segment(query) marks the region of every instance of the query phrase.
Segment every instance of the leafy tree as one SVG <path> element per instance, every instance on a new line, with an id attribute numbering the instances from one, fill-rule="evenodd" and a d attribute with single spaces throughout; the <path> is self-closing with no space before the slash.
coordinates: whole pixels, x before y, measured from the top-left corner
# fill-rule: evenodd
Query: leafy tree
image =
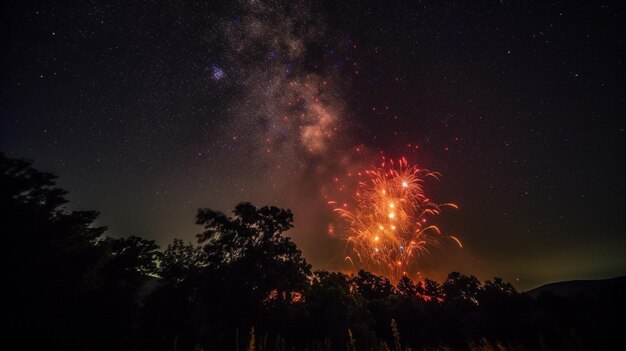
<path id="1" fill-rule="evenodd" d="M 157 269 L 157 261 L 161 254 L 155 242 L 132 236 L 127 238 L 105 238 L 97 243 L 98 247 L 102 248 L 105 253 L 105 258 L 99 272 L 99 279 L 101 284 L 90 296 L 93 303 L 91 307 L 97 320 L 97 330 L 88 348 L 95 349 L 131 348 L 133 343 L 133 325 L 137 318 L 140 306 L 141 290 L 149 281 L 153 280 Z"/>
<path id="2" fill-rule="evenodd" d="M 164 280 L 179 283 L 190 277 L 192 274 L 197 274 L 199 270 L 207 265 L 207 258 L 204 250 L 199 246 L 187 243 L 180 239 L 175 239 L 168 246 L 161 256 L 161 262 L 159 268 L 158 273 Z"/>
<path id="3" fill-rule="evenodd" d="M 414 298 L 417 296 L 418 292 L 417 286 L 414 284 L 408 276 L 404 275 L 400 279 L 397 285 L 397 291 L 402 295 L 409 298 Z"/>
<path id="4" fill-rule="evenodd" d="M 359 345 L 364 347 L 375 338 L 371 331 L 374 322 L 370 313 L 367 308 L 367 301 L 360 293 L 351 291 L 350 278 L 342 273 L 318 271 L 313 276 L 311 287 L 306 293 L 305 298 L 308 312 L 310 316 L 310 325 L 309 330 L 313 341 L 327 339 L 334 348 L 342 348 L 348 341 L 348 330 L 350 330 Z"/>
<path id="5" fill-rule="evenodd" d="M 106 256 L 103 250 L 94 244 L 107 228 L 91 226 L 98 214 L 92 211 L 68 211 L 61 207 L 68 201 L 64 198 L 66 191 L 55 186 L 55 175 L 33 169 L 31 160 L 11 159 L 0 153 L 0 203 L 3 218 L 0 222 L 0 230 L 4 235 L 4 243 L 8 249 L 5 256 L 11 269 L 7 270 L 7 279 L 12 283 L 7 291 L 9 335 L 14 337 L 26 331 L 32 335 L 39 335 L 38 340 L 44 340 L 48 347 L 77 347 L 85 342 L 84 337 L 87 333 L 84 320 L 89 317 L 89 301 L 85 300 L 85 295 L 98 287 L 98 269 Z"/>
<path id="6" fill-rule="evenodd" d="M 443 299 L 444 295 L 441 285 L 437 282 L 429 279 L 425 279 L 424 284 L 424 294 L 425 298 L 432 302 L 438 302 Z"/>
<path id="7" fill-rule="evenodd" d="M 150 305 L 157 308 L 159 304 L 157 297 L 171 298 L 185 315 L 181 315 L 170 309 L 169 315 L 189 328 L 172 335 L 180 344 L 191 345 L 198 342 L 209 348 L 220 348 L 231 347 L 237 331 L 244 335 L 253 326 L 258 334 L 265 333 L 272 314 L 282 314 L 284 321 L 274 319 L 271 323 L 273 329 L 286 329 L 288 321 L 284 311 L 297 308 L 298 299 L 309 286 L 310 265 L 306 262 L 294 243 L 283 234 L 293 227 L 293 214 L 288 210 L 267 206 L 258 208 L 249 203 L 240 203 L 235 207 L 232 217 L 210 209 L 199 209 L 196 223 L 204 227 L 203 232 L 197 235 L 199 247 L 184 244 L 180 241 L 174 241 L 164 253 L 160 271 L 165 280 L 164 285 L 157 289 Z M 145 311 L 148 315 L 154 311 Z M 162 327 L 153 325 L 157 329 Z"/>
<path id="8" fill-rule="evenodd" d="M 138 287 L 147 280 L 150 275 L 155 275 L 158 271 L 157 266 L 157 262 L 162 256 L 158 245 L 152 240 L 148 240 L 133 236 L 126 238 L 112 238 L 108 237 L 98 242 L 98 245 L 106 249 L 108 259 L 105 266 L 105 272 L 117 281 L 124 279 L 124 283 Z"/>
<path id="9" fill-rule="evenodd" d="M 207 209 L 198 210 L 197 223 L 204 226 L 205 231 L 197 235 L 198 241 L 206 252 L 208 264 L 215 269 L 223 268 L 236 270 L 245 269 L 247 282 L 251 291 L 261 299 L 267 298 L 271 292 L 276 291 L 276 296 L 285 299 L 291 299 L 290 293 L 303 290 L 307 286 L 311 268 L 290 238 L 282 234 L 293 227 L 293 214 L 288 210 L 266 206 L 258 209 L 250 203 L 239 203 L 234 210 L 234 217 L 228 217 L 222 213 Z"/>
<path id="10" fill-rule="evenodd" d="M 388 279 L 363 270 L 361 269 L 356 276 L 354 276 L 351 280 L 353 288 L 367 299 L 370 300 L 386 298 L 394 292 L 394 287 Z"/>
<path id="11" fill-rule="evenodd" d="M 376 322 L 375 325 L 375 334 L 387 340 L 392 340 L 392 336 L 390 327 L 391 319 L 396 317 L 394 313 L 396 306 L 400 301 L 397 295 L 394 287 L 388 279 L 363 270 L 360 270 L 357 274 L 351 278 L 352 291 L 362 295 L 368 302 L 367 307 Z"/>
<path id="12" fill-rule="evenodd" d="M 445 297 L 445 301 L 450 303 L 455 302 L 469 302 L 475 304 L 479 301 L 477 300 L 481 285 L 479 280 L 473 276 L 466 276 L 457 272 L 451 272 L 442 285 L 442 291 Z"/>
<path id="13" fill-rule="evenodd" d="M 198 326 L 196 322 L 202 319 L 198 315 L 198 307 L 202 304 L 201 300 L 207 297 L 197 290 L 204 285 L 202 272 L 207 266 L 205 253 L 200 246 L 187 243 L 179 239 L 174 239 L 160 256 L 160 264 L 158 270 L 160 278 L 156 287 L 145 299 L 143 308 L 139 320 L 140 328 L 138 349 L 153 350 L 192 349 L 195 345 Z"/>
<path id="14" fill-rule="evenodd" d="M 479 307 L 480 311 L 476 325 L 482 326 L 480 332 L 483 336 L 492 340 L 503 341 L 511 341 L 518 342 L 529 339 L 536 339 L 536 335 L 533 335 L 534 331 L 529 331 L 529 325 L 525 325 L 528 318 L 526 315 L 532 308 L 529 299 L 516 291 L 512 285 L 501 278 L 496 277 L 492 280 L 487 280 L 480 291 L 478 298 Z M 528 347 L 536 348 L 538 345 L 527 345 Z"/>
<path id="15" fill-rule="evenodd" d="M 94 211 L 69 211 L 62 206 L 68 202 L 65 197 L 66 191 L 56 187 L 54 174 L 39 171 L 32 167 L 32 162 L 21 159 L 10 159 L 0 152 L 0 203 L 3 216 L 0 226 L 5 242 L 10 249 L 5 256 L 11 268 L 7 273 L 11 286 L 7 291 L 9 335 L 13 337 L 20 335 L 37 335 L 36 339 L 27 341 L 32 345 L 55 349 L 113 349 L 130 347 L 132 327 L 138 305 L 137 294 L 140 288 L 146 281 L 146 275 L 155 271 L 158 248 L 153 242 L 134 237 L 126 239 L 100 238 L 107 228 L 92 226 L 98 214 Z"/>
<path id="16" fill-rule="evenodd" d="M 495 277 L 493 281 L 489 280 L 485 281 L 483 288 L 483 295 L 484 297 L 496 295 L 501 295 L 512 296 L 518 293 L 514 286 L 507 282 L 506 282 L 501 278 Z"/>

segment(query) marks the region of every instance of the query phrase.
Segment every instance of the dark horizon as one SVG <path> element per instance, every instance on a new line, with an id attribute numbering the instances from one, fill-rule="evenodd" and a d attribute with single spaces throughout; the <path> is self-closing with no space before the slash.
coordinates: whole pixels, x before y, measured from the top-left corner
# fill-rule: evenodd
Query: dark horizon
<path id="1" fill-rule="evenodd" d="M 624 210 L 626 206 L 625 148 L 624 41 L 622 33 L 626 7 L 620 2 L 593 3 L 495 2 L 478 3 L 366 1 L 351 5 L 325 1 L 198 2 L 155 5 L 150 2 L 93 2 L 69 6 L 52 1 L 3 4 L 3 47 L 0 149 L 12 158 L 32 158 L 37 169 L 59 175 L 58 185 L 68 190 L 69 209 L 101 211 L 95 224 L 109 226 L 109 237 L 140 236 L 165 247 L 176 237 L 192 241 L 201 228 L 193 223 L 198 207 L 228 212 L 241 201 L 292 209 L 296 226 L 288 233 L 314 268 L 345 272 L 353 270 L 343 258 L 351 253 L 340 233 L 329 233 L 328 226 L 342 223 L 326 202 L 337 195 L 334 179 L 379 164 L 381 155 L 395 160 L 406 156 L 411 164 L 443 173 L 440 182 L 427 181 L 424 192 L 440 203 L 453 202 L 461 208 L 433 218 L 444 234 L 460 238 L 463 248 L 446 239 L 412 264 L 411 276 L 441 280 L 454 270 L 486 280 L 498 275 L 524 291 L 555 281 L 610 278 L 626 274 Z"/>

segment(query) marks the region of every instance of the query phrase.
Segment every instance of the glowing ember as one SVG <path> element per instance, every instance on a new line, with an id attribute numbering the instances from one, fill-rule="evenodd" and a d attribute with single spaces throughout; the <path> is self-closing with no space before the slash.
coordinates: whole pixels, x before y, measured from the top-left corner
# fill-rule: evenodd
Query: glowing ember
<path id="1" fill-rule="evenodd" d="M 438 227 L 433 225 L 425 226 L 427 217 L 440 214 L 442 206 L 458 208 L 456 204 L 436 204 L 425 196 L 423 187 L 424 179 L 428 177 L 438 178 L 440 174 L 408 165 L 407 160 L 403 158 L 397 163 L 383 163 L 381 167 L 369 170 L 363 173 L 366 179 L 360 183 L 355 197 L 356 205 L 354 209 L 344 206 L 335 209 L 348 223 L 347 241 L 365 268 L 386 271 L 392 278 L 398 278 L 409 264 L 420 254 L 428 252 L 428 246 L 438 242 L 437 238 L 442 236 Z M 450 236 L 460 247 L 461 243 L 456 237 Z M 337 203 L 331 200 L 331 204 Z"/>

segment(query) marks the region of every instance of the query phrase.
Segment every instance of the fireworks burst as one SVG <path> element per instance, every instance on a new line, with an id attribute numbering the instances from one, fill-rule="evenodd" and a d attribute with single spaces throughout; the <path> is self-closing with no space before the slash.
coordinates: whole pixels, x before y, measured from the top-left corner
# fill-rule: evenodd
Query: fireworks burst
<path id="1" fill-rule="evenodd" d="M 381 166 L 362 173 L 365 179 L 359 182 L 357 191 L 355 195 L 356 205 L 352 210 L 346 205 L 335 209 L 348 223 L 347 241 L 364 267 L 370 269 L 386 271 L 394 278 L 399 278 L 416 257 L 424 253 L 428 253 L 428 248 L 437 242 L 443 235 L 438 227 L 429 223 L 430 217 L 440 214 L 443 207 L 459 208 L 453 203 L 436 204 L 425 195 L 423 186 L 425 179 L 430 177 L 438 179 L 440 174 L 408 165 L 407 159 L 403 158 L 396 162 L 383 162 Z M 461 247 L 461 243 L 456 237 L 448 236 Z M 336 201 L 330 201 L 329 204 L 336 205 Z"/>

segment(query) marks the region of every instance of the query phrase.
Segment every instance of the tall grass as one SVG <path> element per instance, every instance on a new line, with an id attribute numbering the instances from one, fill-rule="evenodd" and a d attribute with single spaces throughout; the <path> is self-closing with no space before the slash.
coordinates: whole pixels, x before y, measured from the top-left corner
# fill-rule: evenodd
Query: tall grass
<path id="1" fill-rule="evenodd" d="M 452 351 L 456 349 L 447 345 L 443 345 L 432 347 L 426 347 L 419 349 L 414 349 L 410 347 L 402 345 L 400 332 L 396 320 L 392 319 L 390 324 L 393 337 L 393 343 L 391 348 L 387 343 L 382 341 L 377 345 L 373 345 L 362 350 L 363 351 Z M 472 351 L 524 351 L 529 349 L 523 345 L 497 342 L 495 344 L 484 338 L 477 342 L 469 342 L 464 349 Z M 277 336 L 275 344 L 273 348 L 267 348 L 267 334 L 265 334 L 262 342 L 256 338 L 253 326 L 249 334 L 248 345 L 245 351 L 296 351 L 295 347 L 286 350 L 286 340 L 280 336 Z M 334 347 L 327 340 L 325 343 L 306 347 L 303 351 L 323 351 L 340 350 L 342 349 Z M 347 329 L 348 340 L 345 349 L 348 351 L 360 351 L 356 346 L 356 341 L 351 330 Z M 539 337 L 539 348 L 536 350 L 547 351 L 552 350 L 543 340 L 543 338 Z M 568 345 L 573 346 L 572 350 L 581 350 L 581 345 Z M 239 342 L 237 339 L 235 350 L 240 351 Z M 203 349 L 197 349 L 198 351 Z"/>

